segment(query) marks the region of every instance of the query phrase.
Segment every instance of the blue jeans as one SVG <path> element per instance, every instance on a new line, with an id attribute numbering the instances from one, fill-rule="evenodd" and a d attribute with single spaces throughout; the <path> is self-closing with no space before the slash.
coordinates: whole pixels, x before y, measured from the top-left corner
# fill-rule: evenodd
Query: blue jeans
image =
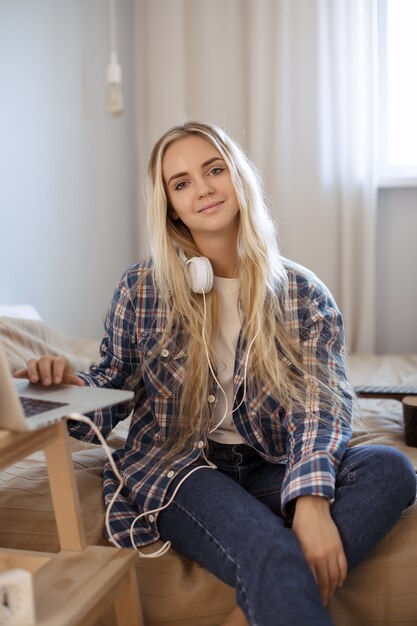
<path id="1" fill-rule="evenodd" d="M 194 472 L 181 486 L 172 504 L 159 514 L 159 530 L 163 540 L 169 540 L 179 553 L 203 566 L 236 590 L 237 601 L 251 626 L 277 626 L 283 624 L 294 626 L 327 626 L 333 623 L 326 608 L 322 605 L 317 585 L 301 550 L 295 535 L 282 518 L 280 496 L 285 467 L 266 462 L 251 447 L 244 445 L 227 445 L 211 442 L 208 458 L 217 465 L 218 470 L 202 469 Z M 393 526 L 403 510 L 414 502 L 416 491 L 416 475 L 407 457 L 396 449 L 385 446 L 357 446 L 346 450 L 337 475 L 335 500 L 331 508 L 332 516 L 338 528 L 350 569 L 360 562 Z M 170 486 L 170 494 L 186 472 L 182 471 Z"/>

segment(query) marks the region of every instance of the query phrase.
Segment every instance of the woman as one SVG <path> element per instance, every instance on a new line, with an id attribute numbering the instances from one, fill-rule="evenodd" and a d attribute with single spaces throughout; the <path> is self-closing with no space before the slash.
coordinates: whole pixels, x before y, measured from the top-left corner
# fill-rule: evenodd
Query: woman
<path id="1" fill-rule="evenodd" d="M 188 123 L 168 131 L 155 145 L 149 161 L 148 212 L 152 256 L 128 269 L 116 289 L 106 321 L 106 333 L 101 345 L 101 361 L 86 374 L 75 374 L 64 359 L 50 356 L 30 363 L 19 375 L 44 384 L 64 382 L 135 390 L 134 405 L 94 412 L 94 422 L 105 435 L 134 409 L 126 446 L 114 454 L 124 485 L 110 511 L 110 532 L 119 545 L 139 548 L 160 538 L 184 555 L 197 562 L 236 589 L 237 606 L 223 626 L 332 625 L 326 605 L 347 574 L 392 527 L 404 508 L 415 500 L 416 476 L 405 455 L 384 446 L 347 448 L 351 434 L 352 392 L 346 377 L 342 319 L 329 291 L 311 272 L 279 256 L 274 228 L 268 213 L 257 174 L 242 150 L 219 128 L 199 123 Z M 110 502 L 118 485 L 111 467 L 106 466 L 104 477 L 105 499 Z M 95 434 L 82 422 L 71 426 L 72 436 L 92 440 Z"/>

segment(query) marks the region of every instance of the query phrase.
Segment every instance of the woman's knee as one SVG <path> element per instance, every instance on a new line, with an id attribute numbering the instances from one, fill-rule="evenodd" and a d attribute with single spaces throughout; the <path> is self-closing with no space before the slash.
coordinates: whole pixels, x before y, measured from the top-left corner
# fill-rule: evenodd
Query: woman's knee
<path id="1" fill-rule="evenodd" d="M 405 506 L 408 506 L 414 502 L 416 495 L 416 473 L 411 462 L 403 452 L 394 447 L 383 445 L 376 445 L 372 446 L 359 446 L 351 448 L 348 457 L 346 467 L 348 471 L 362 470 L 366 474 L 384 484 L 384 488 L 388 491 L 393 490 L 404 495 Z"/>
<path id="2" fill-rule="evenodd" d="M 396 483 L 397 489 L 402 489 L 407 500 L 406 506 L 412 505 L 416 497 L 416 472 L 411 462 L 403 452 L 393 447 L 384 446 L 384 453 L 382 463 L 385 461 L 386 465 L 386 473 L 387 479 L 390 479 Z"/>

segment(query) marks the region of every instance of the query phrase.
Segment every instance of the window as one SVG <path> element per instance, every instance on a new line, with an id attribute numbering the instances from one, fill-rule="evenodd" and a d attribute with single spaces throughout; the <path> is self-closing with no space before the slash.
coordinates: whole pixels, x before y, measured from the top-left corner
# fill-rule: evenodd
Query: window
<path id="1" fill-rule="evenodd" d="M 379 14 L 380 102 L 380 173 L 382 186 L 417 185 L 417 82 L 416 77 L 417 55 L 417 0 L 379 0 L 378 5 Z"/>

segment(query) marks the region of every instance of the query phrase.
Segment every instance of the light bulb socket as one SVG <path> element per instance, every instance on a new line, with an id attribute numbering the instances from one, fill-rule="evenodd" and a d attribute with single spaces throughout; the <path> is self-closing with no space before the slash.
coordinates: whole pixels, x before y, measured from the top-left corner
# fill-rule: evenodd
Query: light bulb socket
<path id="1" fill-rule="evenodd" d="M 111 53 L 110 57 L 110 61 L 107 67 L 107 82 L 111 84 L 120 84 L 122 81 L 122 70 L 120 65 L 118 62 L 116 53 Z"/>

